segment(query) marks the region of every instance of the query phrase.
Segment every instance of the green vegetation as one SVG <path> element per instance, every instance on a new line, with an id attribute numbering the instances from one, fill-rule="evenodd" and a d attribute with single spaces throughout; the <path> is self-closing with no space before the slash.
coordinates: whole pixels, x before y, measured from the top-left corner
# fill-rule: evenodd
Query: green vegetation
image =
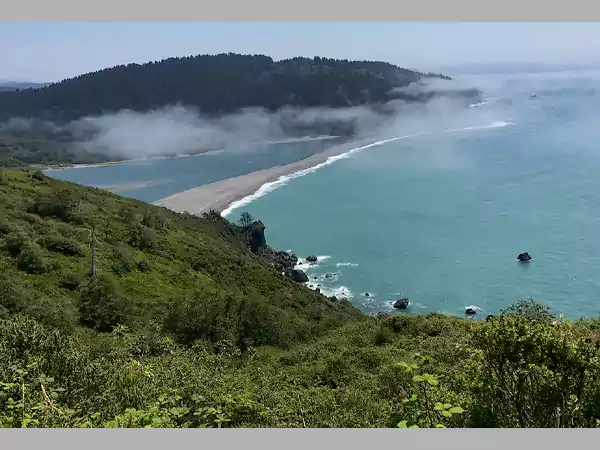
<path id="1" fill-rule="evenodd" d="M 263 55 L 228 54 L 202 55 L 166 59 L 149 63 L 122 65 L 78 76 L 38 89 L 27 89 L 0 93 L 0 121 L 13 117 L 39 117 L 70 120 L 86 116 L 127 109 L 145 111 L 179 103 L 197 107 L 206 114 L 219 114 L 236 111 L 246 107 L 262 107 L 273 111 L 285 106 L 324 106 L 337 107 L 384 102 L 392 98 L 421 99 L 401 92 L 392 93 L 392 89 L 406 86 L 425 77 L 448 78 L 441 75 L 425 74 L 401 68 L 385 62 L 339 60 L 326 58 L 295 58 L 278 61 Z"/>
<path id="2" fill-rule="evenodd" d="M 524 301 L 485 322 L 433 314 L 366 317 L 346 302 L 329 299 L 292 282 L 247 249 L 241 228 L 212 213 L 200 218 L 176 213 L 99 190 L 46 178 L 42 173 L 0 170 L 0 427 L 522 427 L 598 427 L 600 416 L 599 320 L 568 321 L 531 301 Z"/>
<path id="3" fill-rule="evenodd" d="M 85 74 L 43 87 L 5 91 L 0 90 L 0 167 L 25 167 L 32 164 L 51 165 L 104 162 L 123 158 L 117 154 L 120 149 L 112 149 L 111 153 L 98 149 L 81 148 L 76 143 L 94 133 L 93 127 L 72 124 L 78 119 L 126 110 L 144 112 L 174 105 L 193 107 L 206 116 L 214 118 L 246 108 L 260 108 L 270 111 L 280 110 L 284 107 L 327 107 L 334 108 L 369 105 L 383 114 L 390 112 L 383 105 L 391 100 L 400 99 L 412 102 L 423 102 L 436 95 L 455 95 L 478 99 L 480 93 L 475 89 L 456 92 L 433 92 L 411 93 L 398 89 L 428 78 L 449 79 L 442 75 L 420 73 L 383 62 L 342 60 L 323 58 L 295 58 L 278 61 L 262 55 L 229 54 L 201 55 L 137 64 L 123 65 Z M 325 134 L 350 137 L 356 133 L 357 125 L 354 120 L 341 118 L 317 119 L 298 118 L 294 112 L 289 111 L 278 124 L 287 136 Z"/>

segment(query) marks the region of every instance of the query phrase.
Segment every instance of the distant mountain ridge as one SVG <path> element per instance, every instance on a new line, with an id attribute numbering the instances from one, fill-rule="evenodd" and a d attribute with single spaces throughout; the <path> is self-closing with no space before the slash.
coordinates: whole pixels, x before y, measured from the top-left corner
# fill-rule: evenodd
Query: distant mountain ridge
<path id="1" fill-rule="evenodd" d="M 144 111 L 178 103 L 198 108 L 202 113 L 218 115 L 249 107 L 260 107 L 272 111 L 287 106 L 310 107 L 344 107 L 368 104 L 381 104 L 398 97 L 411 102 L 423 100 L 420 96 L 396 90 L 428 78 L 451 79 L 447 76 L 404 69 L 390 63 L 374 61 L 353 61 L 315 57 L 311 58 L 300 57 L 277 61 L 265 55 L 244 55 L 230 53 L 171 58 L 142 64 L 121 65 L 85 74 L 37 89 L 28 89 L 0 93 L 0 121 L 15 116 L 71 120 L 81 117 L 126 109 Z"/>
<path id="2" fill-rule="evenodd" d="M 23 89 L 36 89 L 46 87 L 52 83 L 34 82 L 20 81 L 0 80 L 0 92 L 13 91 Z"/>

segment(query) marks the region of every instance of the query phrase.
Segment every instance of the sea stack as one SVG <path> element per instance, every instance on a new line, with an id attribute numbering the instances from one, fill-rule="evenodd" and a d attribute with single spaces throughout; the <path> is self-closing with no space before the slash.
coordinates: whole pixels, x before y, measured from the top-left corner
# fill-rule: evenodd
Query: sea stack
<path id="1" fill-rule="evenodd" d="M 403 298 L 394 302 L 393 307 L 393 308 L 398 309 L 407 309 L 408 305 L 409 307 L 409 302 L 408 298 Z"/>
<path id="2" fill-rule="evenodd" d="M 531 256 L 527 253 L 529 252 L 525 252 L 518 255 L 517 260 L 521 262 L 528 262 L 532 260 Z"/>
<path id="3" fill-rule="evenodd" d="M 314 255 L 312 255 L 305 258 L 307 262 L 309 262 L 313 263 L 318 261 L 318 257 Z"/>

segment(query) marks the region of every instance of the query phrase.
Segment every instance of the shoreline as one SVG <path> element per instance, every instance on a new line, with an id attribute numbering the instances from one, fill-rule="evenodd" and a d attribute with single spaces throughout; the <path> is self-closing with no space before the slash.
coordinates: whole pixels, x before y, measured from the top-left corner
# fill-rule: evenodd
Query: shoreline
<path id="1" fill-rule="evenodd" d="M 131 159 L 93 163 L 85 163 L 60 166 L 48 166 L 43 168 L 44 172 L 66 170 L 86 168 L 105 167 L 120 165 L 125 164 L 125 163 L 150 161 L 160 159 L 186 158 L 188 157 L 207 156 L 217 154 L 222 152 L 224 150 L 210 150 L 208 151 L 191 154 L 174 155 L 166 156 L 156 156 L 143 159 Z"/>
<path id="2" fill-rule="evenodd" d="M 311 169 L 327 162 L 330 158 L 343 155 L 351 151 L 357 150 L 404 138 L 405 136 L 383 140 L 367 139 L 342 144 L 295 162 L 258 171 L 200 186 L 157 200 L 152 204 L 164 207 L 179 213 L 187 212 L 199 216 L 213 209 L 226 216 L 234 209 L 242 205 L 235 204 L 259 192 L 261 188 L 265 189 L 264 194 L 268 192 L 269 185 L 289 175 Z"/>
<path id="3" fill-rule="evenodd" d="M 127 163 L 131 163 L 165 159 L 184 158 L 202 156 L 208 156 L 222 153 L 224 149 L 215 149 L 200 152 L 176 155 L 160 156 L 153 156 L 145 158 L 139 158 L 100 162 L 96 163 L 81 163 L 66 165 L 51 165 L 42 167 L 42 170 L 46 172 L 53 171 L 68 170 L 72 169 L 89 168 L 114 166 Z M 267 145 L 287 144 L 304 142 L 334 140 L 344 138 L 341 136 L 334 136 L 324 135 L 322 136 L 307 136 L 290 138 L 272 141 L 259 142 L 258 144 Z"/>

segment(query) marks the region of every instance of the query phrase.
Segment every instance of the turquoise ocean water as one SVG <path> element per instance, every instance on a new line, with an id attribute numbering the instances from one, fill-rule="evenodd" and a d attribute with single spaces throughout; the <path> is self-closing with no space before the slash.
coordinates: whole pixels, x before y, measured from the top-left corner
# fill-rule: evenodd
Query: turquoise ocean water
<path id="1" fill-rule="evenodd" d="M 486 91 L 486 102 L 459 114 L 442 106 L 420 117 L 406 117 L 379 139 L 409 136 L 355 151 L 300 176 L 285 178 L 227 210 L 229 220 L 236 220 L 242 210 L 265 222 L 267 242 L 274 248 L 294 251 L 298 256 L 321 255 L 318 265 L 305 267 L 311 279 L 310 284 L 328 294 L 344 296 L 368 312 L 391 311 L 390 302 L 402 296 L 411 299 L 410 313 L 438 312 L 462 315 L 467 304 L 482 307 L 483 315 L 492 314 L 521 299 L 532 298 L 547 303 L 555 311 L 573 317 L 597 315 L 600 307 L 600 89 L 600 72 L 489 76 L 462 80 L 479 83 Z M 126 166 L 54 172 L 62 178 L 93 185 L 114 184 L 115 170 L 124 181 L 135 182 L 144 178 Z M 240 160 L 227 163 L 238 169 L 226 169 L 216 159 L 211 173 L 200 167 L 183 169 L 185 189 L 240 170 Z M 182 184 L 169 183 L 125 194 L 151 201 L 181 190 Z M 154 161 L 145 170 L 146 179 L 159 173 L 178 178 L 176 162 Z M 528 251 L 534 258 L 530 264 L 516 263 L 517 253 Z"/>

